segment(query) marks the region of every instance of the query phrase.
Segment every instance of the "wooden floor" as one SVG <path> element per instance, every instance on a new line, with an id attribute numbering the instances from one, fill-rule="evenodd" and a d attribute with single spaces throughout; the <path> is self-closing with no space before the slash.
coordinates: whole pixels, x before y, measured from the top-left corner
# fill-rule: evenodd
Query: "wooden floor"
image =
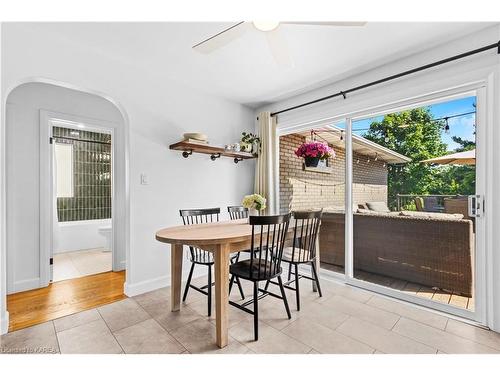
<path id="1" fill-rule="evenodd" d="M 125 271 L 120 272 L 107 272 L 53 283 L 47 287 L 13 294 L 7 296 L 7 307 L 10 317 L 9 332 L 86 310 L 126 298 L 122 291 L 125 280 Z"/>
<path id="2" fill-rule="evenodd" d="M 423 298 L 431 299 L 443 303 L 470 310 L 474 310 L 474 298 L 463 296 L 452 291 L 441 290 L 418 284 L 413 283 L 403 280 L 384 276 L 362 271 L 356 271 L 354 276 L 358 279 L 384 286 L 399 290 L 408 294 L 413 294 Z M 322 268 L 337 272 L 344 273 L 344 268 L 324 263 L 320 263 Z"/>

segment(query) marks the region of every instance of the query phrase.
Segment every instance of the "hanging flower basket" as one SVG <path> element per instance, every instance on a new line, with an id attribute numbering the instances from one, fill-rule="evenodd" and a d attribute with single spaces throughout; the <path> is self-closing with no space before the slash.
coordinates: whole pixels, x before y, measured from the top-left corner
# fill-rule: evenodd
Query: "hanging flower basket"
<path id="1" fill-rule="evenodd" d="M 305 166 L 308 167 L 317 167 L 319 163 L 320 159 L 319 157 L 306 157 L 304 158 Z"/>
<path id="2" fill-rule="evenodd" d="M 324 160 L 330 158 L 330 157 L 334 158 L 335 154 L 334 150 L 326 144 L 321 142 L 315 141 L 303 143 L 295 152 L 296 156 L 304 158 L 305 166 L 308 167 L 317 167 L 320 160 Z"/>

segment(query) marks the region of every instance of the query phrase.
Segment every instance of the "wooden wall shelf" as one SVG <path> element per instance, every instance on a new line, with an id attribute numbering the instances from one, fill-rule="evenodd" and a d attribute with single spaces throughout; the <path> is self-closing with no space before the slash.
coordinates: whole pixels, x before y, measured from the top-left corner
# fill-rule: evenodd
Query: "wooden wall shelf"
<path id="1" fill-rule="evenodd" d="M 168 147 L 172 150 L 182 151 L 183 158 L 187 158 L 190 155 L 194 153 L 209 154 L 212 161 L 214 161 L 221 157 L 228 157 L 233 158 L 235 163 L 237 163 L 245 159 L 252 159 L 256 157 L 251 153 L 245 152 L 227 151 L 222 147 L 215 146 L 185 141 L 181 141 L 171 145 Z"/>

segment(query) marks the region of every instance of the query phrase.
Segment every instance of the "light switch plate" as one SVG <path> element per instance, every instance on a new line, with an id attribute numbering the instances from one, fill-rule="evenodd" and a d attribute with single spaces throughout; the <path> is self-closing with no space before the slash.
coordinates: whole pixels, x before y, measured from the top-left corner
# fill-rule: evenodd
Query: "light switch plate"
<path id="1" fill-rule="evenodd" d="M 141 185 L 148 185 L 149 183 L 147 174 L 144 174 L 144 173 L 140 175 L 140 179 Z"/>

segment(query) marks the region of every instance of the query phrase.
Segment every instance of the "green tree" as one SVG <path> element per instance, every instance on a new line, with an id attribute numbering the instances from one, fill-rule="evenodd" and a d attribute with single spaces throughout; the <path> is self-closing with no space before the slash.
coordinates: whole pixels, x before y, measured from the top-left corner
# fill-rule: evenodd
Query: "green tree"
<path id="1" fill-rule="evenodd" d="M 441 194 L 453 194 L 468 195 L 475 194 L 475 165 L 451 165 L 447 166 L 442 166 L 439 171 L 440 173 L 439 177 L 442 182 L 442 190 Z M 459 145 L 461 145 L 451 152 L 461 152 L 476 149 L 475 141 L 470 141 L 456 136 L 452 136 L 452 140 Z"/>
<path id="2" fill-rule="evenodd" d="M 462 195 L 468 195 L 475 194 L 475 166 L 463 165 L 450 165 L 448 166 L 443 166 L 439 167 L 439 174 L 435 177 L 440 181 L 441 187 L 439 194 Z"/>
<path id="3" fill-rule="evenodd" d="M 442 194 L 444 180 L 439 176 L 443 173 L 438 169 L 420 161 L 446 154 L 447 147 L 441 138 L 443 130 L 443 122 L 434 120 L 429 108 L 424 107 L 386 115 L 381 122 L 373 122 L 364 137 L 385 147 L 411 158 L 411 162 L 398 166 L 391 166 L 388 170 L 388 200 L 391 207 L 395 206 L 396 194 Z"/>
<path id="4" fill-rule="evenodd" d="M 476 145 L 475 146 L 475 141 L 470 141 L 457 136 L 451 136 L 452 140 L 456 143 L 460 145 L 454 152 L 460 152 L 467 151 L 475 149 Z"/>

